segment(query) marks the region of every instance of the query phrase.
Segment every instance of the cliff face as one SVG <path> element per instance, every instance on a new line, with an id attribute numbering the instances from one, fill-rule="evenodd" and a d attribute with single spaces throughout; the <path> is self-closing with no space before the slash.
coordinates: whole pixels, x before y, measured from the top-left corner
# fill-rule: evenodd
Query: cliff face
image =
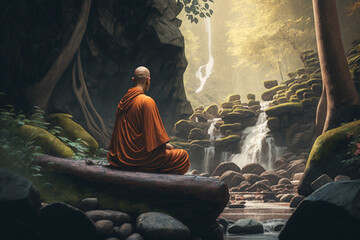
<path id="1" fill-rule="evenodd" d="M 176 17 L 182 9 L 182 5 L 173 0 L 109 0 L 105 1 L 92 0 L 91 7 L 85 34 L 80 46 L 81 60 L 87 87 L 93 103 L 95 107 L 110 128 L 114 120 L 117 103 L 132 84 L 131 77 L 135 68 L 140 65 L 148 66 L 151 72 L 151 85 L 150 90 L 147 94 L 155 99 L 166 127 L 170 131 L 175 121 L 181 118 L 188 117 L 192 112 L 191 106 L 186 97 L 183 84 L 183 76 L 187 63 L 184 53 L 184 40 L 179 28 L 182 22 Z M 1 80 L 0 90 L 8 94 L 7 101 L 19 106 L 25 107 L 29 104 L 23 93 L 26 89 L 39 81 L 52 65 L 71 35 L 80 9 L 81 1 L 69 0 L 59 1 L 32 0 L 34 1 L 1 1 L 0 8 L 2 25 L 0 28 L 2 37 L 0 50 Z M 72 114 L 78 121 L 83 122 L 81 110 L 72 90 L 71 69 L 74 64 L 71 63 L 56 86 L 48 105 L 48 112 L 66 112 Z"/>

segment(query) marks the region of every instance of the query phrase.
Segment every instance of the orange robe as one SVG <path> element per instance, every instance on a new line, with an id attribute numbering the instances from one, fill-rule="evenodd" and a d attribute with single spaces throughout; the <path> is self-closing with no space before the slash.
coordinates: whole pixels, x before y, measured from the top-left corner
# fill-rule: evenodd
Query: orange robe
<path id="1" fill-rule="evenodd" d="M 155 102 L 151 97 L 145 95 L 140 88 L 134 87 L 129 89 L 119 103 L 116 112 L 116 119 L 107 157 L 110 164 L 125 170 L 134 170 L 150 172 L 159 172 L 180 174 L 184 174 L 188 171 L 190 163 L 188 153 L 184 150 L 180 149 L 166 150 L 166 143 L 170 141 L 166 132 Z"/>

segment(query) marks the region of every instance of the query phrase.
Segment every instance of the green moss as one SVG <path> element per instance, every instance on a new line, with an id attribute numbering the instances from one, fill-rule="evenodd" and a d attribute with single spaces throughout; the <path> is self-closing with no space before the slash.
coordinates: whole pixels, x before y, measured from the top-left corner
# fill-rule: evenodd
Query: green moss
<path id="1" fill-rule="evenodd" d="M 93 154 L 96 152 L 99 146 L 96 140 L 79 124 L 72 120 L 72 116 L 68 114 L 58 113 L 54 114 L 52 114 L 48 115 L 47 120 L 54 126 L 59 126 L 63 129 L 59 135 L 67 138 L 73 141 L 75 141 L 80 138 L 85 142 L 86 142 L 90 152 Z"/>
<path id="2" fill-rule="evenodd" d="M 278 100 L 278 101 L 281 105 L 281 103 L 286 103 L 288 101 L 286 97 L 284 95 L 282 98 L 281 96 Z"/>
<path id="3" fill-rule="evenodd" d="M 302 98 L 303 100 L 303 94 L 307 92 L 311 92 L 312 91 L 308 88 L 301 88 L 303 89 L 298 89 L 295 93 L 295 94 L 297 97 L 297 98 L 301 100 Z"/>
<path id="4" fill-rule="evenodd" d="M 217 145 L 221 145 L 233 143 L 239 142 L 241 139 L 242 138 L 238 135 L 230 135 L 228 136 L 223 138 L 217 139 L 215 140 L 215 144 Z"/>
<path id="5" fill-rule="evenodd" d="M 262 99 L 262 100 L 266 101 L 270 101 L 274 98 L 273 97 L 278 91 L 286 88 L 286 85 L 280 85 L 269 89 L 263 93 L 261 97 Z"/>
<path id="6" fill-rule="evenodd" d="M 275 117 L 280 116 L 286 114 L 297 114 L 302 113 L 303 109 L 303 105 L 300 103 L 284 103 L 276 106 L 270 107 L 269 108 L 265 110 L 266 114 L 270 117 Z"/>
<path id="7" fill-rule="evenodd" d="M 232 109 L 224 109 L 220 111 L 219 110 L 219 114 L 221 118 L 225 117 L 226 116 L 232 112 Z"/>
<path id="8" fill-rule="evenodd" d="M 289 88 L 290 91 L 295 92 L 299 89 L 306 88 L 307 88 L 307 84 L 305 83 L 296 83 L 294 84 L 290 87 Z"/>
<path id="9" fill-rule="evenodd" d="M 23 125 L 18 129 L 18 133 L 21 138 L 26 141 L 30 139 L 34 141 L 34 144 L 41 147 L 44 152 L 45 153 L 50 155 L 59 156 L 67 158 L 70 158 L 74 156 L 74 152 L 56 137 L 47 131 L 41 128 L 30 125 Z"/>

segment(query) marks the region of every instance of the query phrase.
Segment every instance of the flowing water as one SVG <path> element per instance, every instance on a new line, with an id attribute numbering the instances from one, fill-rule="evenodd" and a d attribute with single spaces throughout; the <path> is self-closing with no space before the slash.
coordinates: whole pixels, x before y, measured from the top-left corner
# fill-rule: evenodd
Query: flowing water
<path id="1" fill-rule="evenodd" d="M 214 64 L 214 59 L 212 55 L 211 44 L 212 46 L 211 27 L 211 18 L 206 18 L 205 21 L 205 27 L 206 31 L 208 34 L 208 48 L 209 56 L 208 63 L 199 67 L 198 72 L 197 70 L 196 77 L 200 80 L 200 84 L 199 88 L 194 92 L 198 93 L 202 91 L 207 79 L 210 77 Z M 205 67 L 205 74 L 203 74 L 203 70 Z"/>
<path id="2" fill-rule="evenodd" d="M 215 126 L 217 122 L 221 120 L 221 118 L 214 118 L 207 121 L 211 123 L 209 129 L 208 128 L 208 133 L 210 136 L 211 145 L 209 147 L 205 147 L 204 150 L 204 155 L 203 168 L 204 172 L 209 172 L 210 170 L 210 164 L 214 159 L 215 155 L 215 151 L 214 140 L 215 140 L 221 136 Z"/>
<path id="3" fill-rule="evenodd" d="M 274 138 L 267 134 L 271 131 L 267 126 L 267 121 L 265 112 L 261 112 L 259 116 L 256 125 L 251 127 L 246 128 L 243 132 L 241 143 L 241 152 L 238 154 L 233 154 L 230 159 L 235 163 L 241 168 L 248 164 L 253 163 L 260 163 L 264 168 L 268 169 L 272 169 L 272 165 L 275 160 L 283 153 L 284 149 L 276 146 L 275 147 Z M 264 110 L 269 106 L 269 102 L 261 103 L 261 109 Z"/>

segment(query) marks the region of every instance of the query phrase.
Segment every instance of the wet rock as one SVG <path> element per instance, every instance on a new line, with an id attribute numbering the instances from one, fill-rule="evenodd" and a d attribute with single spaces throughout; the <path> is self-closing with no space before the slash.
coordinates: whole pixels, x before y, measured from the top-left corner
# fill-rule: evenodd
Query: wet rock
<path id="1" fill-rule="evenodd" d="M 213 104 L 204 109 L 203 113 L 208 119 L 217 118 L 219 117 L 218 110 L 218 106 L 215 104 Z"/>
<path id="2" fill-rule="evenodd" d="M 239 186 L 237 188 L 239 192 L 243 192 L 250 187 L 251 187 L 251 183 L 247 182 L 249 181 L 244 181 L 242 182 L 241 182 Z"/>
<path id="3" fill-rule="evenodd" d="M 212 176 L 220 176 L 227 171 L 231 170 L 232 171 L 239 172 L 239 174 L 241 170 L 240 169 L 234 162 L 228 161 L 226 162 L 220 163 L 215 169 L 212 174 Z"/>
<path id="4" fill-rule="evenodd" d="M 287 194 L 283 195 L 280 199 L 280 202 L 290 202 L 291 200 L 294 196 L 294 194 Z"/>
<path id="5" fill-rule="evenodd" d="M 271 185 L 275 185 L 278 184 L 279 181 L 282 177 L 280 175 L 273 171 L 269 170 L 264 172 L 263 172 L 260 176 L 270 181 Z"/>
<path id="6" fill-rule="evenodd" d="M 191 175 L 199 175 L 200 173 L 197 169 L 194 169 L 188 173 Z"/>
<path id="7" fill-rule="evenodd" d="M 305 197 L 301 195 L 297 195 L 293 197 L 290 202 L 290 207 L 292 208 L 296 208 L 305 198 Z"/>
<path id="8" fill-rule="evenodd" d="M 324 174 L 323 174 L 311 183 L 311 186 L 313 190 L 316 190 L 328 183 L 333 182 L 333 181 L 328 175 Z"/>
<path id="9" fill-rule="evenodd" d="M 98 234 L 96 228 L 93 222 L 87 215 L 80 210 L 69 205 L 64 203 L 56 202 L 58 203 L 52 203 L 41 209 L 40 213 L 43 236 L 47 239 L 61 240 L 66 239 L 98 239 Z"/>
<path id="10" fill-rule="evenodd" d="M 280 232 L 283 228 L 285 225 L 281 223 L 282 224 L 278 224 L 274 226 L 273 230 L 276 232 Z"/>
<path id="11" fill-rule="evenodd" d="M 262 224 L 259 222 L 253 219 L 240 219 L 230 226 L 229 225 L 228 231 L 229 233 L 238 234 L 253 234 L 262 233 L 264 232 L 264 228 Z"/>
<path id="12" fill-rule="evenodd" d="M 288 172 L 286 170 L 282 169 L 279 170 L 275 172 L 283 178 L 288 178 L 292 176 L 289 176 Z"/>
<path id="13" fill-rule="evenodd" d="M 274 162 L 274 166 L 276 170 L 284 169 L 288 169 L 287 168 L 289 164 L 285 161 L 281 159 L 279 159 Z"/>
<path id="14" fill-rule="evenodd" d="M 256 192 L 265 190 L 269 190 L 270 189 L 266 184 L 259 182 L 257 182 L 250 187 L 246 189 L 246 191 L 251 192 Z"/>
<path id="15" fill-rule="evenodd" d="M 279 184 L 287 185 L 291 184 L 290 180 L 287 178 L 281 178 L 278 183 Z"/>
<path id="16" fill-rule="evenodd" d="M 268 187 L 272 186 L 272 185 L 269 180 L 265 179 L 264 180 L 258 181 L 258 183 L 262 183 L 268 186 Z"/>
<path id="17" fill-rule="evenodd" d="M 98 208 L 99 203 L 97 198 L 86 198 L 82 200 L 81 200 L 78 207 L 83 211 L 87 211 L 94 210 Z"/>
<path id="18" fill-rule="evenodd" d="M 251 184 L 253 184 L 259 181 L 264 180 L 264 178 L 259 176 L 260 175 L 254 174 L 243 174 L 243 176 L 247 182 L 248 181 Z"/>
<path id="19" fill-rule="evenodd" d="M 297 181 L 298 181 L 302 178 L 303 174 L 304 173 L 295 173 L 293 176 L 292 180 Z"/>
<path id="20" fill-rule="evenodd" d="M 352 179 L 350 177 L 343 175 L 339 175 L 335 177 L 334 180 L 335 182 L 340 181 L 349 181 Z"/>
<path id="21" fill-rule="evenodd" d="M 278 81 L 276 80 L 265 80 L 267 81 L 263 81 L 264 86 L 266 89 L 270 89 L 274 87 L 278 86 Z"/>
<path id="22" fill-rule="evenodd" d="M 104 236 L 108 236 L 112 234 L 113 232 L 114 223 L 112 221 L 108 220 L 100 220 L 95 223 L 95 226 L 99 234 Z"/>
<path id="23" fill-rule="evenodd" d="M 202 173 L 198 176 L 205 177 L 210 177 L 209 173 Z"/>
<path id="24" fill-rule="evenodd" d="M 226 135 L 226 132 L 229 130 L 234 133 L 241 131 L 244 129 L 243 125 L 240 123 L 233 123 L 231 124 L 224 124 L 220 126 L 220 133 L 224 135 Z"/>
<path id="25" fill-rule="evenodd" d="M 206 132 L 204 130 L 197 128 L 193 128 L 192 130 L 191 128 L 189 135 L 188 134 L 188 139 L 193 140 L 209 139 L 210 135 Z"/>
<path id="26" fill-rule="evenodd" d="M 220 180 L 224 182 L 229 188 L 237 186 L 243 181 L 246 179 L 239 173 L 234 171 L 229 170 L 222 174 L 222 177 L 221 175 Z M 236 178 L 234 177 L 237 176 Z"/>
<path id="27" fill-rule="evenodd" d="M 131 221 L 131 217 L 128 214 L 117 211 L 107 210 L 93 210 L 86 212 L 86 215 L 95 222 L 99 221 L 100 220 L 109 220 L 113 222 L 116 226 L 120 226 L 122 224 L 126 222 L 130 222 Z"/>
<path id="28" fill-rule="evenodd" d="M 125 223 L 123 224 L 119 227 L 114 227 L 113 231 L 116 235 L 117 236 L 122 239 L 125 239 L 130 236 L 133 232 L 133 228 L 131 224 L 129 223 Z"/>
<path id="29" fill-rule="evenodd" d="M 124 240 L 144 240 L 144 239 L 140 234 L 136 233 L 135 233 L 131 235 L 127 238 Z"/>
<path id="30" fill-rule="evenodd" d="M 360 199 L 360 180 L 353 181 L 346 181 L 332 182 L 319 189 L 303 200 L 293 213 L 287 222 L 284 228 L 279 235 L 279 240 L 285 240 L 289 239 L 294 240 L 312 240 L 325 239 L 329 240 L 346 239 L 357 239 L 360 234 L 360 209 L 358 205 L 358 199 Z"/>
<path id="31" fill-rule="evenodd" d="M 168 215 L 162 213 L 154 212 L 149 212 L 140 215 L 136 221 L 136 228 L 139 232 L 141 234 L 146 238 L 153 239 L 188 239 L 190 236 L 190 232 L 189 228 L 179 221 Z"/>
<path id="32" fill-rule="evenodd" d="M 256 174 L 260 176 L 262 173 L 266 171 L 260 164 L 256 163 L 250 163 L 252 164 L 248 164 L 244 166 L 241 172 L 244 173 L 242 174 L 249 173 Z"/>

